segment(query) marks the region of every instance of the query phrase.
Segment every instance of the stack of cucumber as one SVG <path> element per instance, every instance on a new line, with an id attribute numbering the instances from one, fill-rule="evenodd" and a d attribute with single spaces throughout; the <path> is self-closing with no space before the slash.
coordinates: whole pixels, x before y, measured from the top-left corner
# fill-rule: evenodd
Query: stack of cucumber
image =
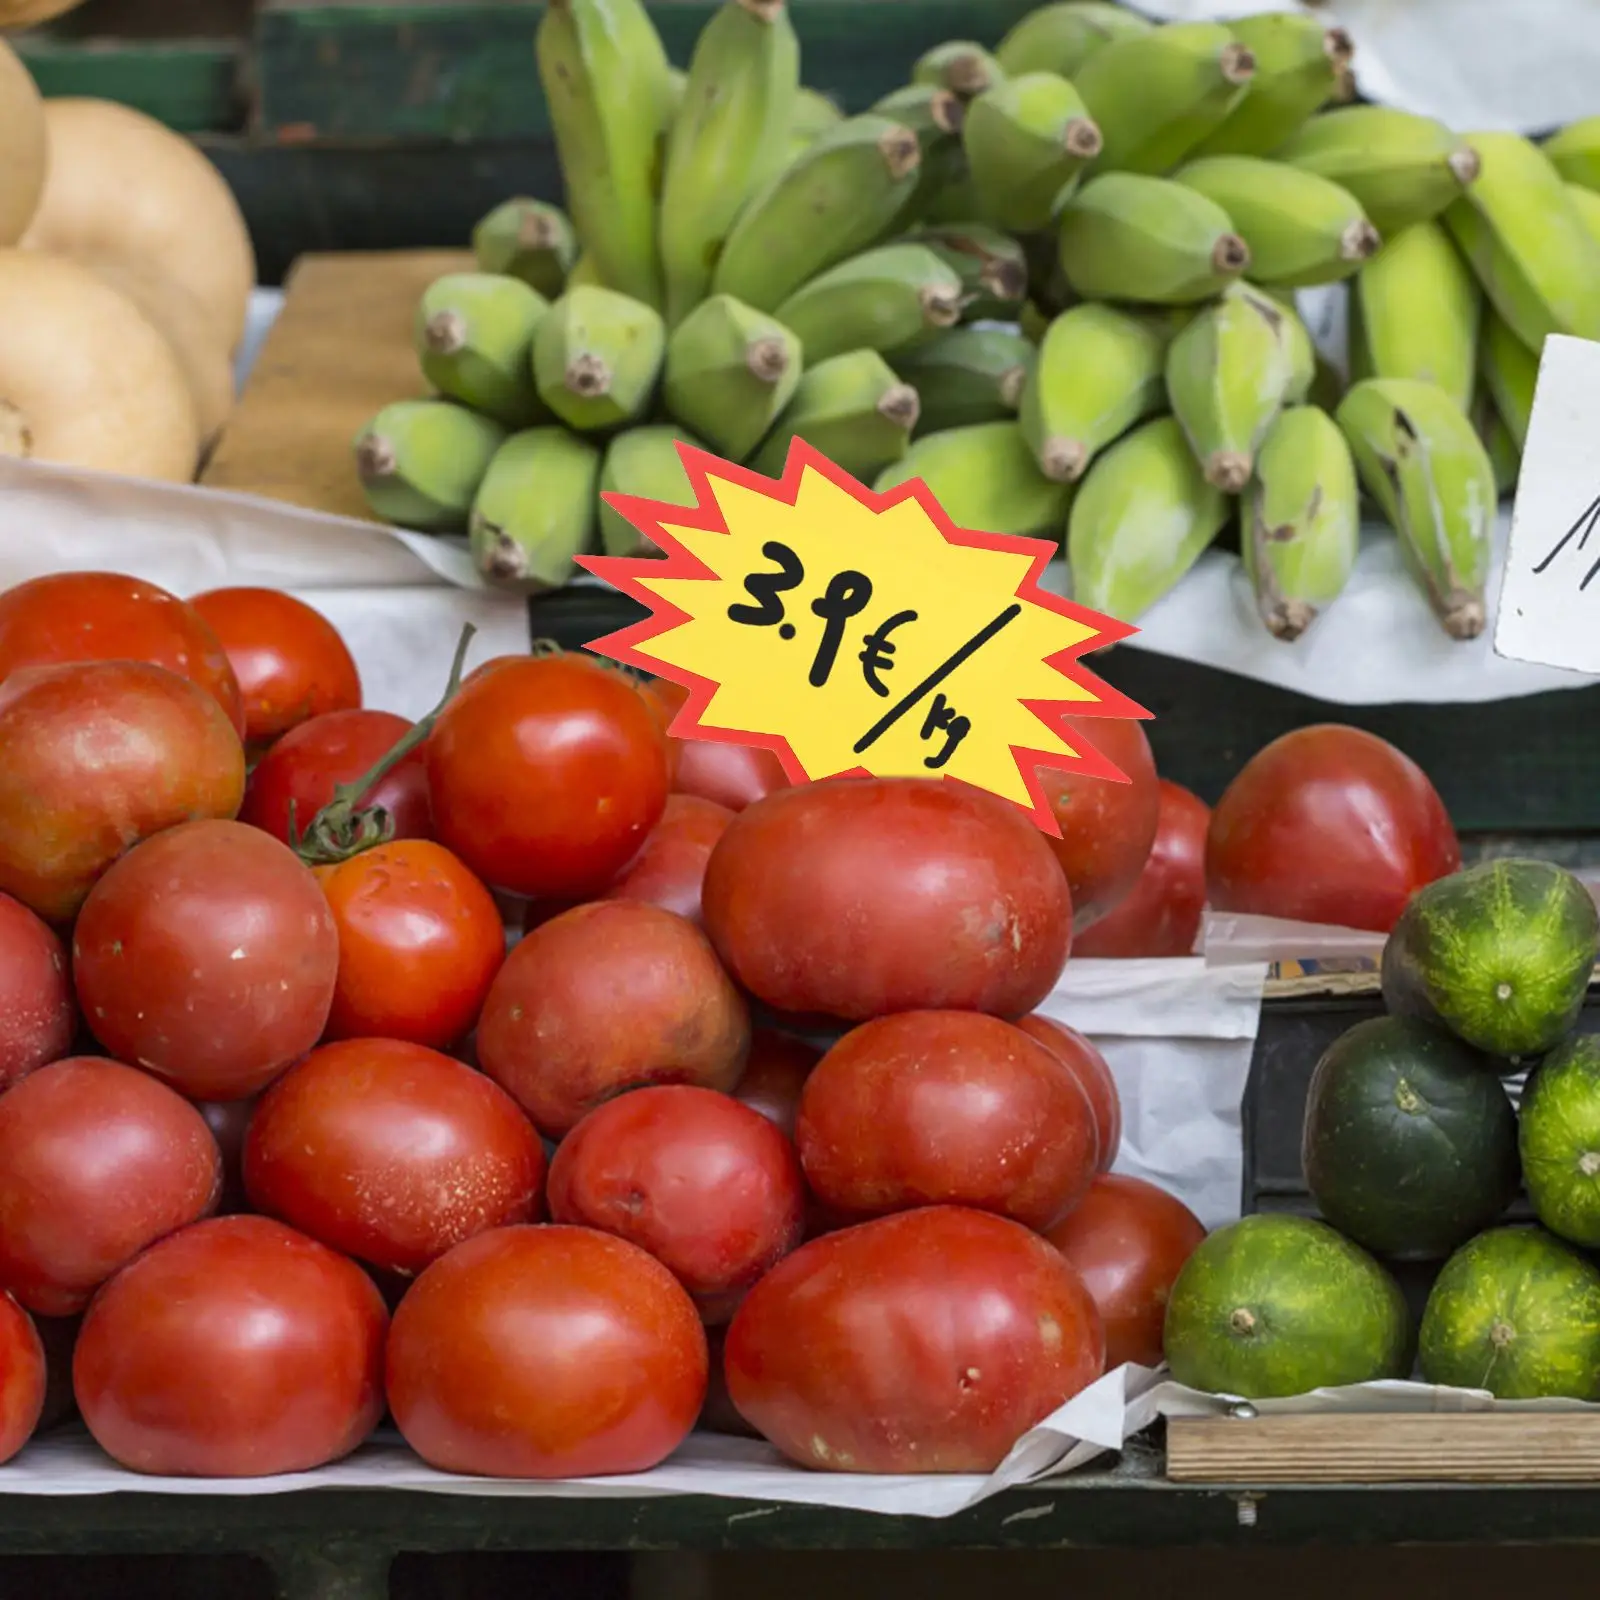
<path id="1" fill-rule="evenodd" d="M 1410 1375 L 1513 1399 L 1557 1397 L 1600 1402 L 1600 1269 L 1588 1253 L 1600 1248 L 1600 1038 L 1576 1032 L 1600 947 L 1600 917 L 1585 885 L 1558 867 L 1531 860 L 1499 860 L 1467 869 L 1416 894 L 1387 941 L 1381 969 L 1386 1015 L 1357 1024 L 1330 1046 L 1312 1077 L 1303 1132 L 1305 1181 L 1324 1221 L 1283 1214 L 1256 1214 L 1210 1236 L 1187 1265 L 1169 1302 L 1165 1347 L 1176 1378 L 1200 1389 L 1257 1398 Z M 1417 1329 L 1391 1268 L 1405 1262 L 1438 1267 Z M 1538 1222 L 1507 1226 L 1503 1216 L 1521 1188 Z M 1507 1088 L 1526 1072 L 1518 1110 Z"/>

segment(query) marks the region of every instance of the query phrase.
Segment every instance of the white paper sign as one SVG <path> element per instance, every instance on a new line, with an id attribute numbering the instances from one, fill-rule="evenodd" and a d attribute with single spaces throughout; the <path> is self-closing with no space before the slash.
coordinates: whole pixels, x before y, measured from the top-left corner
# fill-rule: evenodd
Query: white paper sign
<path id="1" fill-rule="evenodd" d="M 1556 335 L 1546 339 L 1518 487 L 1494 640 L 1497 653 L 1510 658 L 1600 675 L 1600 343 Z"/>

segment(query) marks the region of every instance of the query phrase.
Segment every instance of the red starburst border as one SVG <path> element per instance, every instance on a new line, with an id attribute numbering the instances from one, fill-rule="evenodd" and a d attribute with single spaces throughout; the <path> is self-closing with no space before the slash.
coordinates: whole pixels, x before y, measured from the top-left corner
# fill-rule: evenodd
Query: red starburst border
<path id="1" fill-rule="evenodd" d="M 802 439 L 792 440 L 782 479 L 771 479 L 682 442 L 676 445 L 697 501 L 690 508 L 608 491 L 601 498 L 662 550 L 661 557 L 578 556 L 578 564 L 646 607 L 652 615 L 591 643 L 586 648 L 639 670 L 677 683 L 689 692 L 670 729 L 675 736 L 767 749 L 776 754 L 792 783 L 813 781 L 784 737 L 709 726 L 702 721 L 718 683 L 651 656 L 640 647 L 695 617 L 643 586 L 641 578 L 715 580 L 719 577 L 674 536 L 665 525 L 731 535 L 710 488 L 710 479 L 730 483 L 793 509 L 805 471 L 815 471 L 875 515 L 914 499 L 948 544 L 1028 556 L 1031 564 L 1014 595 L 1094 630 L 1086 638 L 1046 658 L 1046 664 L 1096 697 L 1090 701 L 1025 700 L 1020 703 L 1056 734 L 1082 748 L 1077 756 L 1014 745 L 1007 747 L 1028 789 L 1032 806 L 1020 806 L 1042 830 L 1059 838 L 1061 831 L 1037 774 L 1045 766 L 1119 782 L 1130 780 L 1091 743 L 1063 729 L 1066 718 L 1149 719 L 1152 714 L 1102 680 L 1078 658 L 1139 631 L 1044 590 L 1039 581 L 1058 547 L 1050 540 L 966 530 L 953 524 L 922 479 L 912 480 L 881 494 L 862 484 Z M 867 768 L 857 768 L 833 777 L 868 776 Z"/>

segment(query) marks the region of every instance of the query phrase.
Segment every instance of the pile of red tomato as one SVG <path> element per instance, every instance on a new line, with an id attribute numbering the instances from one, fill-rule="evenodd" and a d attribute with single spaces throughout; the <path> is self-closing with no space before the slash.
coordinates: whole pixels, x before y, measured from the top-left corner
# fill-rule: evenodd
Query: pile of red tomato
<path id="1" fill-rule="evenodd" d="M 768 753 L 668 736 L 682 693 L 561 652 L 494 659 L 473 670 L 421 725 L 362 706 L 359 674 L 337 632 L 314 610 L 275 591 L 226 589 L 185 601 L 125 576 L 69 573 L 0 594 L 0 1346 L 0 1459 L 71 1405 L 113 1459 L 140 1472 L 222 1477 L 302 1471 L 349 1453 L 388 1415 L 419 1456 L 442 1470 L 512 1477 L 565 1477 L 648 1470 L 700 1425 L 759 1434 L 810 1468 L 867 1472 L 989 1471 L 1030 1428 L 1112 1364 L 1158 1362 L 1165 1293 L 1202 1229 L 1171 1195 L 1109 1171 L 1121 1132 L 1115 1084 L 1092 1043 L 1038 1011 L 1070 951 L 1169 955 L 1191 949 L 1205 893 L 1205 807 L 1158 778 L 1137 723 L 1087 728 L 1130 783 L 1046 775 L 1061 840 L 993 797 L 938 781 L 845 779 L 792 788 Z M 1226 798 L 1211 825 L 1212 891 L 1251 814 Z M 1391 831 L 1351 858 L 1370 881 L 1375 850 L 1414 872 L 1438 864 Z M 1326 830 L 1330 785 L 1318 777 L 1308 815 Z M 1282 797 L 1259 811 L 1281 832 Z"/>

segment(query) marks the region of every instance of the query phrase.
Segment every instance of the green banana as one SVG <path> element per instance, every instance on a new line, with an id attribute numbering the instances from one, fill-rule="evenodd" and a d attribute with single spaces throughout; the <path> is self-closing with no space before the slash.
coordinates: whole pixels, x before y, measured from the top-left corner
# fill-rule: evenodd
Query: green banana
<path id="1" fill-rule="evenodd" d="M 1589 190 L 1600 190 L 1600 116 L 1590 116 L 1579 120 L 1558 131 L 1543 142 L 1543 150 L 1566 181 Z"/>
<path id="2" fill-rule="evenodd" d="M 1094 463 L 1079 488 L 1069 518 L 1067 549 L 1074 599 L 1083 606 L 1126 622 L 1135 622 L 1184 577 L 1226 524 L 1231 506 L 1227 497 L 1205 480 L 1176 418 L 1161 416 L 1147 422 L 1117 442 Z"/>
<path id="3" fill-rule="evenodd" d="M 1182 162 L 1204 138 L 1213 132 L 1244 97 L 1256 69 L 1253 55 L 1226 27 L 1212 23 L 1177 23 L 1114 40 L 1092 54 L 1075 75 L 1075 84 L 1104 141 L 1097 169 L 1159 175 Z"/>
<path id="4" fill-rule="evenodd" d="M 1196 191 L 1168 180 L 1127 173 L 1111 173 L 1089 180 L 1064 208 L 1059 225 L 1060 260 L 1071 289 L 1082 298 L 1120 299 L 1157 304 L 1193 304 L 1217 294 L 1250 266 L 1250 252 L 1223 209 Z"/>
<path id="5" fill-rule="evenodd" d="M 801 86 L 797 89 L 790 127 L 791 134 L 804 139 L 813 139 L 826 133 L 845 120 L 845 114 L 832 98 L 812 88 Z"/>
<path id="6" fill-rule="evenodd" d="M 533 371 L 539 397 L 554 415 L 578 431 L 603 431 L 623 426 L 643 414 L 652 397 L 664 357 L 666 337 L 661 315 L 648 306 L 607 288 L 571 287 L 540 321 L 533 342 Z"/>
<path id="7" fill-rule="evenodd" d="M 1020 233 L 1042 230 L 1050 224 L 1064 195 L 1070 193 L 1087 163 L 1100 153 L 1101 136 L 1076 89 L 1066 79 L 1047 73 L 1030 73 L 1002 80 L 970 102 L 962 131 L 963 146 L 976 190 L 983 199 L 988 217 L 1000 226 Z"/>
<path id="8" fill-rule="evenodd" d="M 921 430 L 925 433 L 1016 417 L 1025 384 L 1037 358 L 1037 349 L 1020 334 L 1005 328 L 964 326 L 949 330 L 923 345 L 896 356 L 892 363 L 899 377 L 916 388 L 921 400 Z"/>
<path id="9" fill-rule="evenodd" d="M 1006 34 L 994 53 L 1001 70 L 1010 76 L 1045 70 L 1071 80 L 1094 53 L 1114 40 L 1151 31 L 1152 24 L 1120 4 L 1105 3 L 1101 0 L 1060 0 L 1031 11 Z"/>
<path id="10" fill-rule="evenodd" d="M 1353 57 L 1353 44 L 1342 28 L 1329 28 L 1309 14 L 1289 12 L 1265 12 L 1236 19 L 1228 25 L 1235 39 L 1252 53 L 1257 67 L 1247 93 L 1223 121 L 1193 152 L 1194 157 L 1229 155 L 1266 156 L 1273 154 L 1311 116 L 1338 95 L 1341 77 Z"/>
<path id="11" fill-rule="evenodd" d="M 487 214 L 473 229 L 472 243 L 479 271 L 516 277 L 548 300 L 560 296 L 578 254 L 577 238 L 569 219 L 560 208 L 539 200 L 520 197 L 506 201 Z"/>
<path id="12" fill-rule="evenodd" d="M 1290 642 L 1304 633 L 1321 610 L 1338 598 L 1352 574 L 1359 547 L 1360 513 L 1356 471 L 1350 448 L 1336 423 L 1322 409 L 1307 405 L 1285 409 L 1273 422 L 1261 444 L 1241 530 L 1241 555 L 1262 622 L 1272 636 Z"/>
<path id="13" fill-rule="evenodd" d="M 1165 379 L 1170 406 L 1200 463 L 1206 481 L 1229 494 L 1241 493 L 1252 475 L 1255 452 L 1282 406 L 1291 371 L 1278 308 L 1245 285 L 1234 285 L 1212 304 L 1202 309 L 1172 341 L 1166 356 Z"/>
<path id="14" fill-rule="evenodd" d="M 431 534 L 464 531 L 474 496 L 506 431 L 492 420 L 445 400 L 406 400 L 383 407 L 362 430 L 353 444 L 356 468 L 367 502 L 381 520 Z"/>
<path id="15" fill-rule="evenodd" d="M 982 223 L 952 223 L 918 228 L 905 236 L 903 240 L 927 246 L 959 276 L 968 301 L 965 314 L 969 319 L 1014 317 L 1028 290 L 1028 262 L 1023 247 L 1010 236 Z"/>
<path id="16" fill-rule="evenodd" d="M 550 0 L 537 28 L 537 51 L 539 71 L 578 238 L 604 283 L 649 305 L 660 306 L 663 286 L 656 234 L 655 190 L 659 133 L 671 96 L 670 70 L 661 42 L 641 0 Z"/>
<path id="17" fill-rule="evenodd" d="M 1470 405 L 1475 383 L 1482 296 L 1473 277 L 1438 221 L 1426 221 L 1404 230 L 1357 273 L 1351 298 L 1352 328 L 1358 327 L 1363 360 L 1360 376 L 1415 379 L 1435 383 L 1464 409 Z"/>
<path id="18" fill-rule="evenodd" d="M 1468 415 L 1438 386 L 1413 380 L 1374 378 L 1352 385 L 1338 408 L 1337 421 L 1351 447 L 1362 483 L 1399 535 L 1402 551 L 1449 636 L 1471 640 L 1483 631 L 1486 619 L 1485 596 L 1497 499 L 1493 467 Z"/>
<path id="19" fill-rule="evenodd" d="M 1470 142 L 1480 164 L 1480 175 L 1465 196 L 1445 211 L 1445 223 L 1479 280 L 1490 302 L 1528 347 L 1538 350 L 1551 332 L 1600 340 L 1600 244 L 1590 235 L 1558 172 L 1540 148 L 1515 133 L 1472 134 Z"/>
<path id="20" fill-rule="evenodd" d="M 753 470 L 770 477 L 782 476 L 792 440 L 799 436 L 856 479 L 867 482 L 904 455 L 920 414 L 918 391 L 898 379 L 880 354 L 870 350 L 856 350 L 818 363 L 806 369 L 791 403 L 752 460 Z"/>
<path id="21" fill-rule="evenodd" d="M 494 455 L 473 502 L 469 530 L 472 553 L 480 574 L 493 585 L 530 592 L 560 587 L 576 575 L 573 557 L 590 552 L 595 540 L 601 453 L 592 443 L 558 426 L 526 430 L 509 437 Z"/>
<path id="22" fill-rule="evenodd" d="M 414 340 L 422 375 L 439 394 L 486 414 L 510 428 L 523 428 L 548 416 L 533 384 L 531 357 L 534 336 L 551 303 L 518 278 L 487 273 L 455 273 L 436 280 L 421 297 L 415 319 Z"/>
<path id="23" fill-rule="evenodd" d="M 922 480 L 951 521 L 960 528 L 1009 535 L 1060 538 L 1072 492 L 1069 486 L 1046 479 L 1038 469 L 1016 422 L 999 421 L 945 430 L 916 439 L 905 457 L 879 476 L 873 487 L 881 493 L 915 479 Z"/>
<path id="24" fill-rule="evenodd" d="M 677 325 L 708 292 L 719 252 L 749 198 L 778 172 L 786 155 L 799 84 L 799 47 L 784 0 L 725 0 L 700 32 L 690 65 L 683 106 L 668 138 L 660 215 L 660 241 L 669 325 Z"/>
<path id="25" fill-rule="evenodd" d="M 1478 179 L 1479 157 L 1467 143 L 1436 120 L 1388 107 L 1363 105 L 1337 108 L 1311 117 L 1274 155 L 1274 159 L 1335 182 L 1353 195 L 1383 237 L 1392 237 L 1417 222 L 1436 218 Z"/>
<path id="26" fill-rule="evenodd" d="M 580 253 L 568 275 L 565 286 L 566 290 L 582 287 L 603 287 L 595 259 L 587 253 Z"/>
<path id="27" fill-rule="evenodd" d="M 964 151 L 958 142 L 954 148 L 942 151 L 936 164 L 940 170 L 937 179 L 903 220 L 905 224 L 915 221 L 938 226 L 966 221 L 983 215 L 984 207 L 967 165 Z"/>
<path id="28" fill-rule="evenodd" d="M 712 279 L 712 292 L 731 295 L 760 310 L 773 310 L 815 275 L 875 243 L 892 225 L 916 187 L 922 157 L 919 143 L 913 131 L 884 117 L 870 114 L 850 119 L 816 139 L 797 159 L 751 200 L 729 234 Z"/>
<path id="29" fill-rule="evenodd" d="M 1170 337 L 1157 319 L 1096 302 L 1073 307 L 1052 321 L 1043 336 L 1038 362 L 1022 393 L 1020 419 L 1024 436 L 1046 478 L 1071 484 L 1081 477 L 1098 452 L 1142 418 L 1165 407 L 1165 359 Z"/>
<path id="30" fill-rule="evenodd" d="M 958 40 L 944 43 L 925 52 L 914 64 L 911 77 L 914 84 L 931 85 L 945 88 L 967 101 L 1000 82 L 1004 75 L 993 55 L 982 46 L 972 41 Z"/>
<path id="31" fill-rule="evenodd" d="M 1278 316 L 1277 332 L 1283 345 L 1286 363 L 1285 406 L 1297 406 L 1305 402 L 1317 381 L 1319 356 L 1312 335 L 1290 300 L 1253 284 L 1249 288 L 1264 307 Z"/>
<path id="32" fill-rule="evenodd" d="M 1600 243 L 1600 192 L 1571 182 L 1566 182 L 1566 190 L 1569 200 L 1590 237 Z"/>
<path id="33" fill-rule="evenodd" d="M 1354 196 L 1331 181 L 1281 163 L 1248 156 L 1215 156 L 1184 165 L 1174 176 L 1176 181 L 1211 199 L 1225 211 L 1250 251 L 1252 277 L 1260 283 L 1288 288 L 1317 286 L 1350 277 L 1379 250 L 1381 239 Z"/>
<path id="34" fill-rule="evenodd" d="M 673 505 L 693 505 L 696 498 L 677 449 L 679 443 L 702 449 L 701 442 L 685 429 L 672 425 L 654 425 L 631 429 L 615 436 L 607 446 L 598 484 L 600 497 L 598 505 L 600 543 L 607 556 L 659 555 L 659 549 L 602 497 L 608 493 L 631 495 Z"/>
<path id="35" fill-rule="evenodd" d="M 1491 309 L 1484 318 L 1479 362 L 1485 386 L 1493 399 L 1496 410 L 1512 436 L 1519 454 L 1526 446 L 1541 357 L 1521 342 L 1508 324 Z"/>
<path id="36" fill-rule="evenodd" d="M 682 321 L 668 339 L 662 393 L 667 409 L 730 460 L 742 460 L 756 448 L 792 398 L 801 376 L 801 349 L 797 337 L 771 317 L 723 293 L 706 300 Z"/>
<path id="37" fill-rule="evenodd" d="M 775 314 L 801 341 L 807 365 L 857 349 L 898 351 L 958 322 L 965 302 L 960 279 L 931 249 L 919 244 L 893 244 L 868 251 L 822 273 L 783 302 Z"/>
<path id="38" fill-rule="evenodd" d="M 1474 397 L 1471 415 L 1475 427 L 1489 457 L 1494 474 L 1497 493 L 1503 498 L 1514 491 L 1520 474 L 1521 449 L 1498 409 L 1486 385 L 1481 383 Z"/>

